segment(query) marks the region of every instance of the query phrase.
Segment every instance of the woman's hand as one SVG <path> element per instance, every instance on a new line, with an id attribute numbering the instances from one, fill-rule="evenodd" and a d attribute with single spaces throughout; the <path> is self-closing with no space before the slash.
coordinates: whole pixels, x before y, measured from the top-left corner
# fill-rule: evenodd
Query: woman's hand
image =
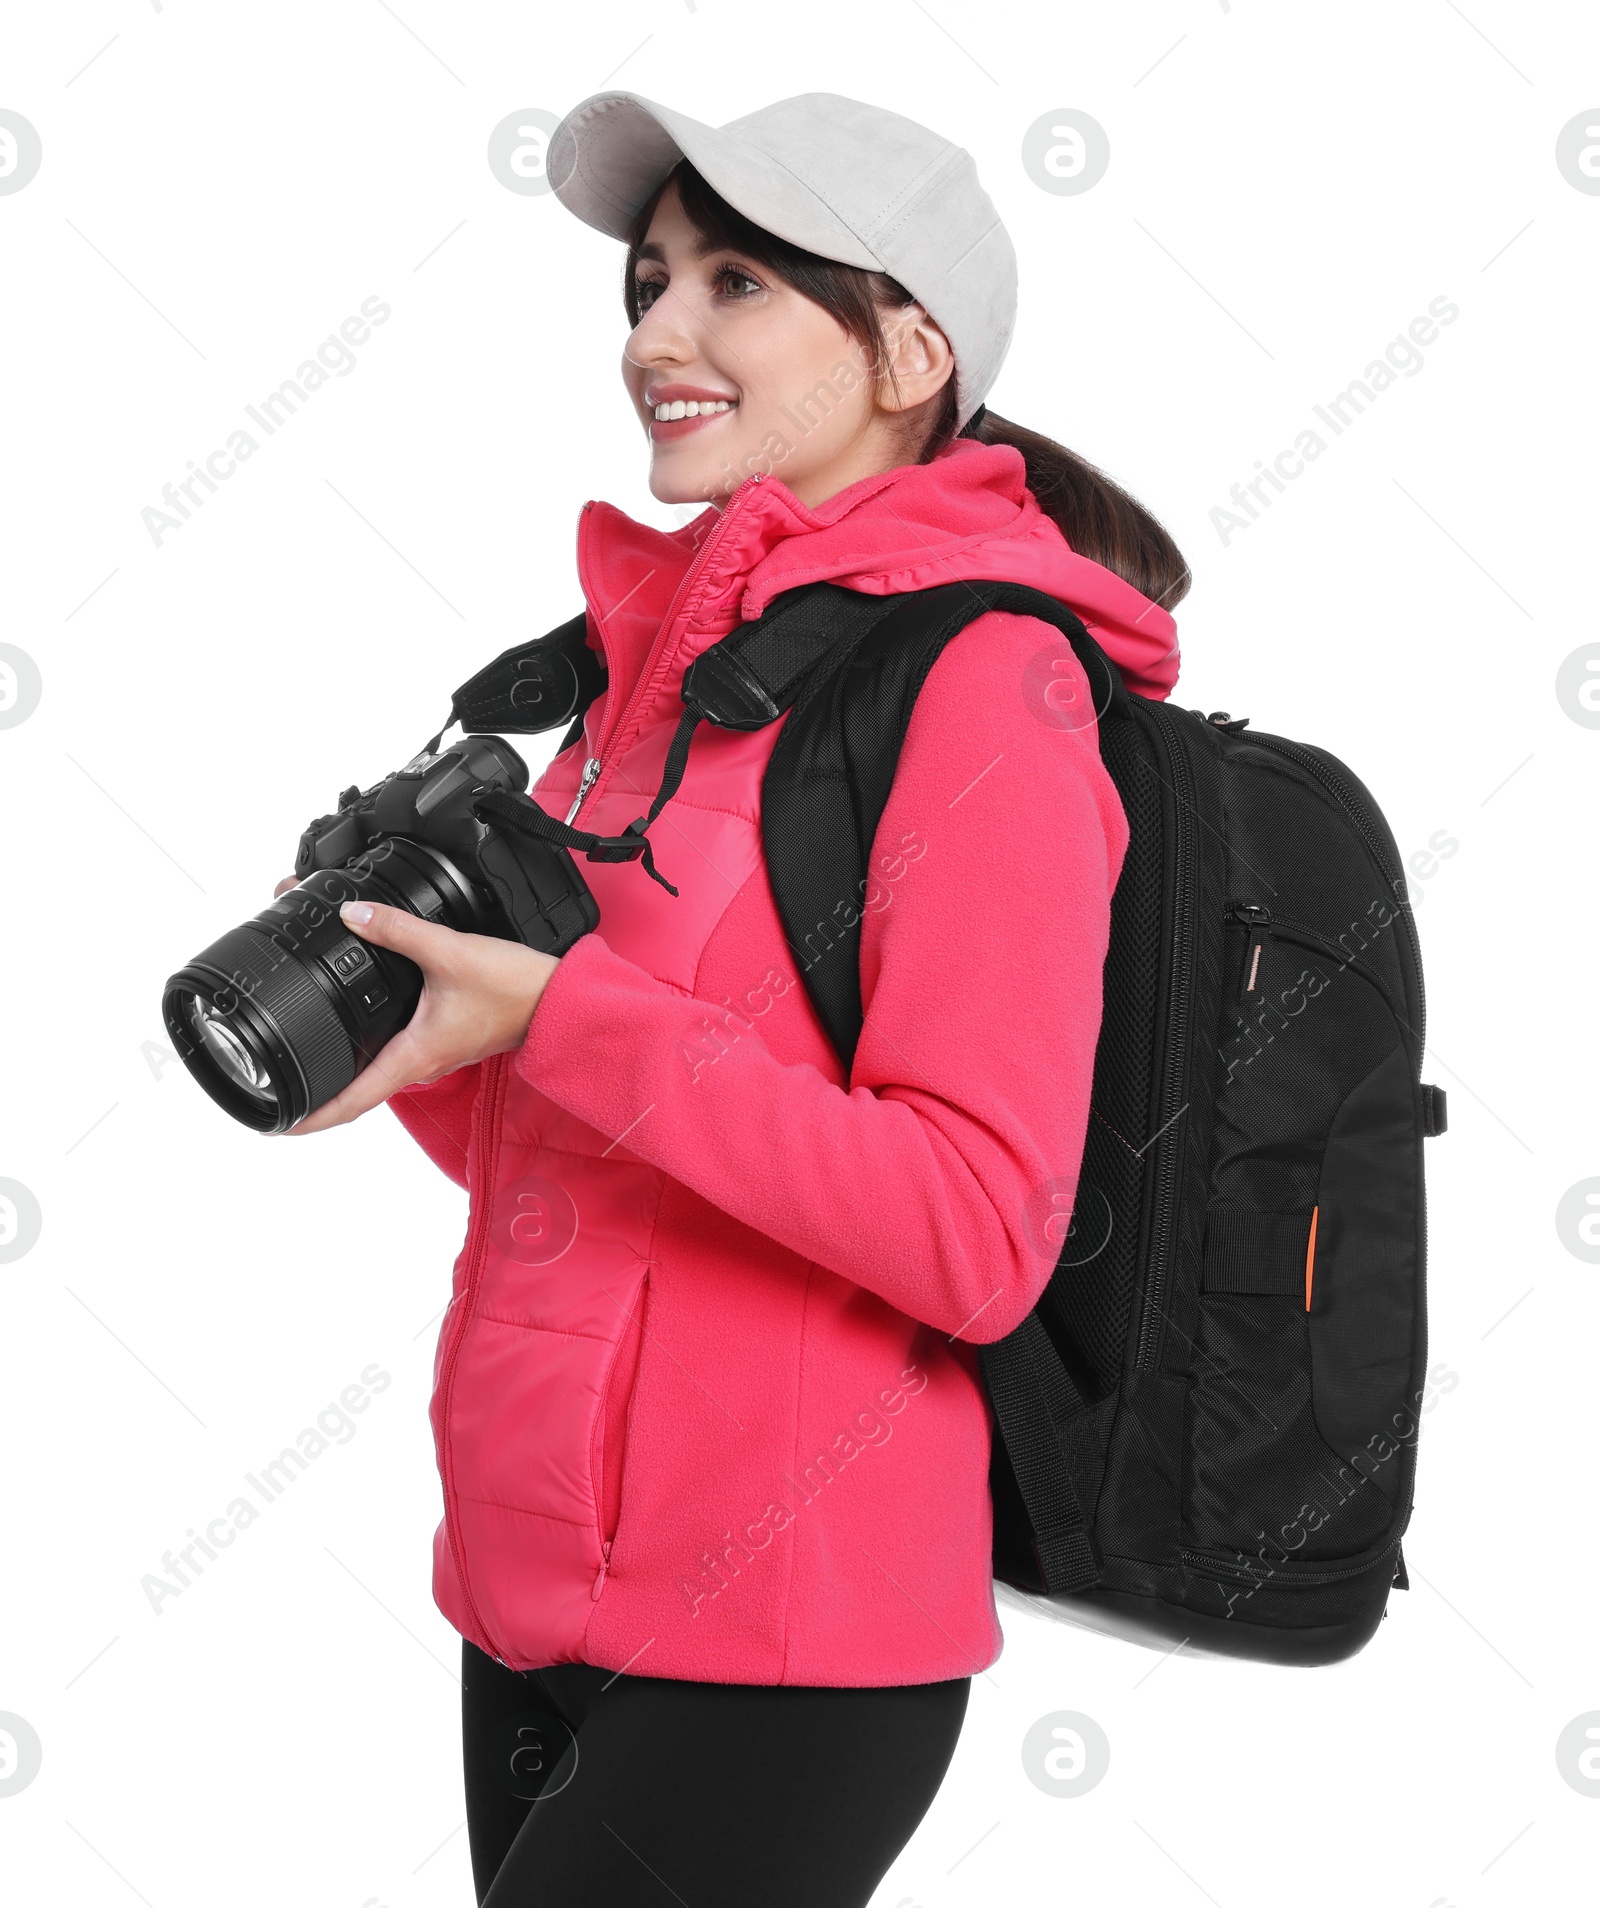
<path id="1" fill-rule="evenodd" d="M 423 970 L 424 988 L 412 1020 L 340 1094 L 287 1131 L 292 1135 L 310 1134 L 354 1119 L 407 1086 L 431 1082 L 460 1067 L 522 1045 L 531 1017 L 560 960 L 516 942 L 458 931 L 420 920 L 402 909 L 355 901 L 340 908 L 344 924 L 362 939 L 405 956 Z M 298 884 L 291 879 L 279 884 L 278 893 Z"/>

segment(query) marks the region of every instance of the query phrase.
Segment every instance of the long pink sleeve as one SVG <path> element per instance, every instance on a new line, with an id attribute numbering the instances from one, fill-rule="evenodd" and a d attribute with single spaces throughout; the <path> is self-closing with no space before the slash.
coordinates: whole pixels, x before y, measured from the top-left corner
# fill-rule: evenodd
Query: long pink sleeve
<path id="1" fill-rule="evenodd" d="M 392 1096 L 387 1102 L 404 1127 L 439 1168 L 464 1189 L 467 1185 L 467 1152 L 473 1108 L 481 1080 L 482 1063 L 473 1063 L 443 1076 L 431 1084 L 410 1087 Z"/>
<path id="2" fill-rule="evenodd" d="M 861 951 L 865 1023 L 848 1091 L 813 1065 L 780 1062 L 755 1023 L 734 1020 L 717 1063 L 703 1065 L 707 1022 L 727 1023 L 727 1007 L 684 995 L 588 934 L 566 955 L 542 1000 L 515 1063 L 533 1087 L 747 1225 L 950 1335 L 985 1343 L 1009 1333 L 1035 1304 L 1052 1268 L 1086 1133 L 1112 891 L 1127 843 L 1127 824 L 1092 730 L 1058 728 L 1027 688 L 1029 666 L 1058 633 L 1030 618 L 990 613 L 954 639 L 931 671 L 917 703 L 873 854 L 880 874 L 905 856 L 866 915 Z"/>

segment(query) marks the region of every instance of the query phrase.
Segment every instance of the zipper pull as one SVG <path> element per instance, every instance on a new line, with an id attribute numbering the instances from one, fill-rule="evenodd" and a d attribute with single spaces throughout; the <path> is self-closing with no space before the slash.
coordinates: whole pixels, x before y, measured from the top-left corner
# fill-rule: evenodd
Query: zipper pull
<path id="1" fill-rule="evenodd" d="M 598 1600 L 602 1592 L 609 1565 L 609 1559 L 613 1542 L 609 1540 L 602 1544 L 602 1562 L 591 1591 L 591 1600 Z"/>
<path id="2" fill-rule="evenodd" d="M 568 825 L 572 823 L 580 808 L 601 767 L 601 763 L 599 757 L 588 757 L 585 762 L 576 796 L 565 818 Z"/>
<path id="3" fill-rule="evenodd" d="M 1271 911 L 1262 904 L 1235 902 L 1228 911 L 1250 928 L 1242 971 L 1241 997 L 1255 993 L 1262 953 L 1270 929 Z"/>

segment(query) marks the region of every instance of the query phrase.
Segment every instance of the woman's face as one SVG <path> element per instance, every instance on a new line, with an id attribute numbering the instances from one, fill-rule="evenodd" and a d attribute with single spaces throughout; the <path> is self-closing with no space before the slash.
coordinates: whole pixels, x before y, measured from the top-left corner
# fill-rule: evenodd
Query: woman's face
<path id="1" fill-rule="evenodd" d="M 853 481 L 904 461 L 900 412 L 938 390 L 953 367 L 943 335 L 917 304 L 885 318 L 901 390 L 873 395 L 867 351 L 832 316 L 765 266 L 722 248 L 710 248 L 686 217 L 675 184 L 662 193 L 635 267 L 640 319 L 624 346 L 623 378 L 651 444 L 650 490 L 660 502 L 718 504 L 756 471 L 776 474 L 807 506 L 819 504 Z"/>

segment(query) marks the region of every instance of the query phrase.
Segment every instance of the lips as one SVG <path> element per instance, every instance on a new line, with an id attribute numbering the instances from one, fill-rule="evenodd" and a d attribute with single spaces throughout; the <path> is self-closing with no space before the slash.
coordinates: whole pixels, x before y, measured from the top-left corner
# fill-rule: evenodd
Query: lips
<path id="1" fill-rule="evenodd" d="M 670 442 L 715 423 L 717 419 L 732 416 L 738 409 L 738 399 L 731 394 L 680 383 L 664 383 L 648 387 L 642 396 L 653 414 L 647 423 L 652 442 Z"/>
<path id="2" fill-rule="evenodd" d="M 662 382 L 647 386 L 643 394 L 644 403 L 652 410 L 663 403 L 689 402 L 726 402 L 732 405 L 738 402 L 736 394 L 677 382 Z"/>

